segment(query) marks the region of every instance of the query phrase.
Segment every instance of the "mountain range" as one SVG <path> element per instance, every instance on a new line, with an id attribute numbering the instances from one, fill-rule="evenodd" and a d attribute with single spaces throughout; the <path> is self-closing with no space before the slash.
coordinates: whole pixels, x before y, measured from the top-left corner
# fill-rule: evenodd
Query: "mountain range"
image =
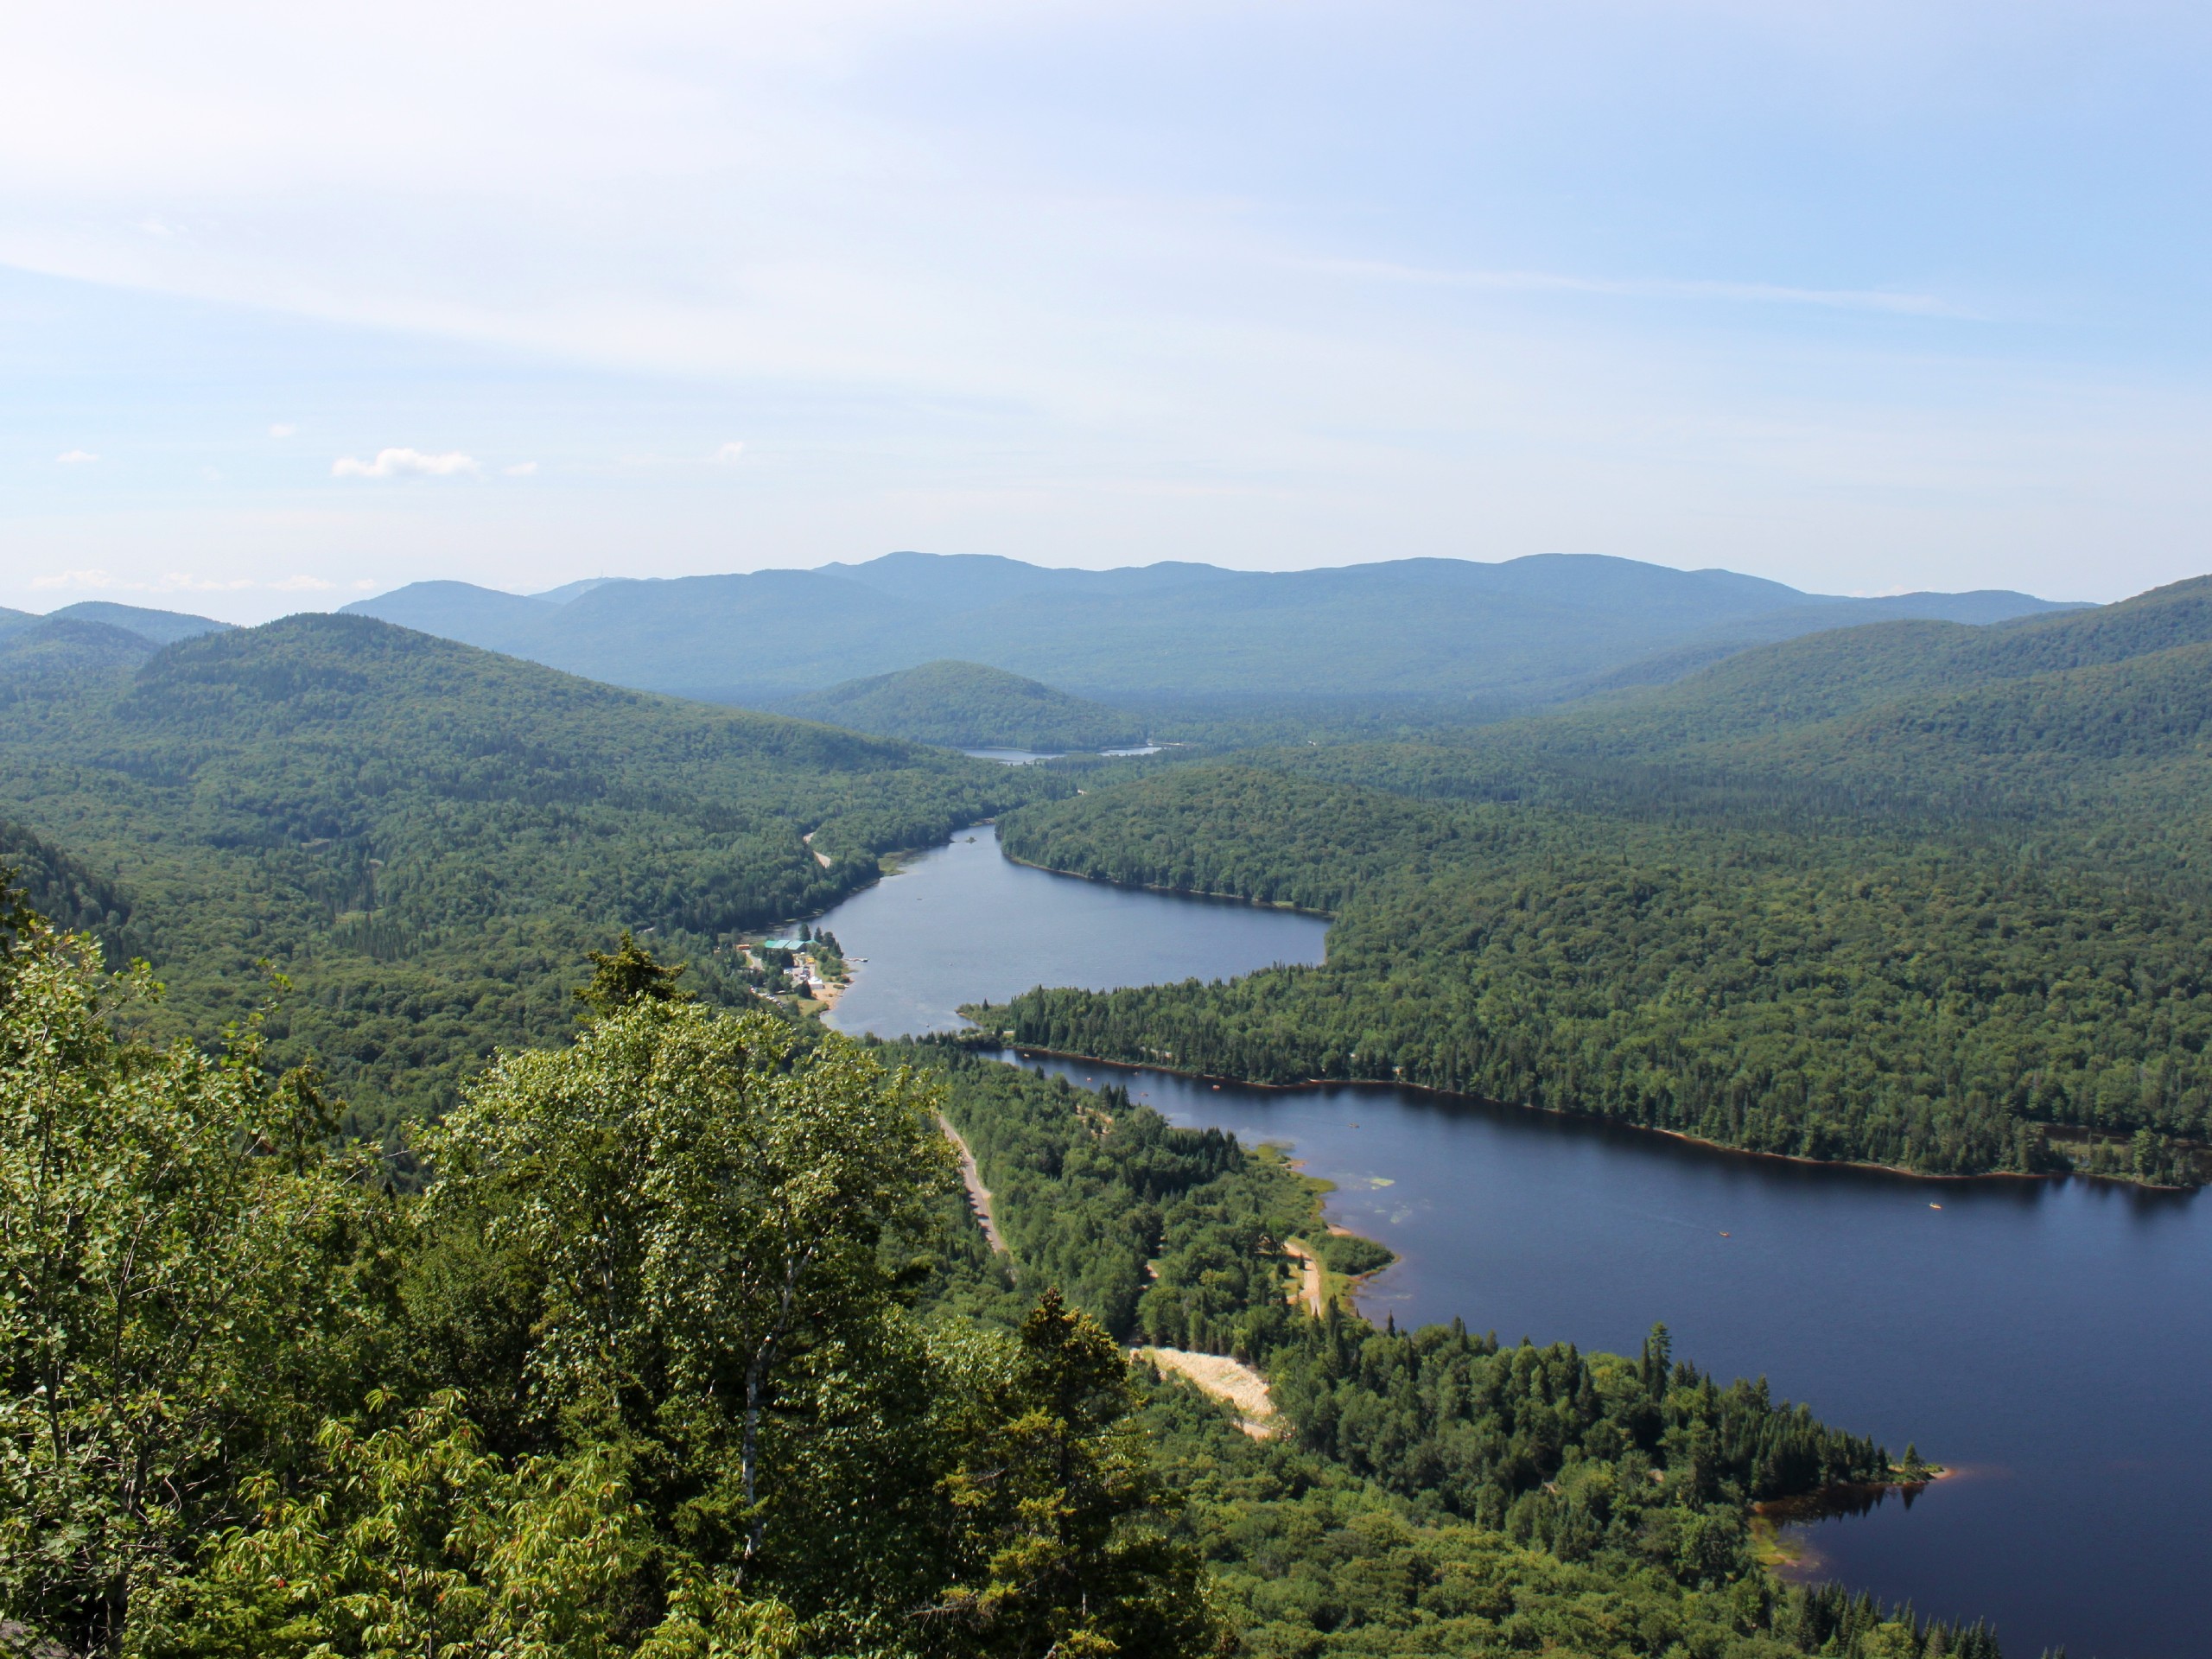
<path id="1" fill-rule="evenodd" d="M 1982 625 L 2069 607 L 2008 590 L 1854 598 L 1818 594 L 1725 570 L 1682 571 L 1623 559 L 1547 554 L 1493 564 L 1432 557 L 1294 572 L 1252 572 L 1175 562 L 1101 571 L 1043 568 L 1002 557 L 899 552 L 862 563 L 664 580 L 603 579 L 529 597 L 453 582 L 416 582 L 346 609 L 613 683 L 720 702 L 770 705 L 846 681 L 952 658 L 986 665 L 1123 706 L 1191 698 L 1395 697 L 1535 705 L 1610 686 L 1668 682 L 1748 646 L 1863 622 L 1920 618 Z"/>

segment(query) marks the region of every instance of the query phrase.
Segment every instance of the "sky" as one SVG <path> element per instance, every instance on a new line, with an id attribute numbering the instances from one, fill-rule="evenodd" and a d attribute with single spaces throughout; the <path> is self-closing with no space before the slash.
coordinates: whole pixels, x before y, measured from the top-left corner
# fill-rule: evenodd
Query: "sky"
<path id="1" fill-rule="evenodd" d="M 0 604 L 35 611 L 97 597 L 253 621 L 439 576 L 531 592 L 578 579 L 806 566 L 910 548 L 1096 567 L 1191 558 L 1254 569 L 1572 551 L 1741 570 L 1830 593 L 1999 587 L 2102 601 L 2212 569 L 2211 9 L 2200 4 L 1751 0 L 1030 1 L 383 4 L 75 3 L 0 13 Z"/>

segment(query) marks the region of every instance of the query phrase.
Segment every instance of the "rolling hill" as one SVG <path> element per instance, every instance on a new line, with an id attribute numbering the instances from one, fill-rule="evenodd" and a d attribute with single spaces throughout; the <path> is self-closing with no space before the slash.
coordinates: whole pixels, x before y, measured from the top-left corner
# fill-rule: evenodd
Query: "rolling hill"
<path id="1" fill-rule="evenodd" d="M 2212 584 L 2200 579 L 2094 612 L 1978 630 L 1916 622 L 1847 630 L 1751 652 L 1671 687 L 1426 741 L 1257 751 L 1031 806 L 1001 821 L 1007 849 L 1028 861 L 1097 877 L 1327 909 L 1338 916 L 1323 968 L 1272 970 L 1229 985 L 1034 993 L 977 1017 L 1027 1045 L 1282 1083 L 1313 1077 L 1397 1080 L 1602 1116 L 1758 1150 L 1961 1173 L 2085 1166 L 2166 1184 L 2194 1184 L 2212 1115 Z"/>
<path id="2" fill-rule="evenodd" d="M 1104 571 L 1046 569 L 1005 558 L 898 553 L 863 563 L 662 581 L 603 580 L 558 603 L 448 582 L 416 584 L 346 608 L 612 682 L 719 701 L 767 705 L 835 683 L 949 658 L 983 664 L 1122 706 L 1168 698 L 1295 697 L 1453 699 L 1532 703 L 1562 698 L 1608 677 L 1669 678 L 1748 645 L 1856 622 L 1921 617 L 1982 624 L 2062 608 L 2021 594 L 1915 594 L 1878 599 L 1830 598 L 1726 571 L 1681 571 L 1611 557 L 1544 556 L 1496 563 L 1423 558 L 1281 574 L 1172 563 Z"/>
<path id="3" fill-rule="evenodd" d="M 1144 741 L 1145 724 L 1137 717 L 1014 674 L 976 664 L 945 661 L 847 683 L 777 704 L 777 711 L 879 735 L 957 747 L 1002 747 L 1042 751 L 1096 750 L 1140 744 Z"/>
<path id="4" fill-rule="evenodd" d="M 190 639 L 130 660 L 100 661 L 16 685 L 0 729 L 0 817 L 43 895 L 65 894 L 64 913 L 124 922 L 170 988 L 162 1003 L 137 1014 L 158 1032 L 210 1039 L 266 995 L 264 961 L 293 982 L 270 1027 L 286 1059 L 318 1053 L 367 1130 L 450 1104 L 458 1083 L 499 1046 L 558 1038 L 583 953 L 629 926 L 696 965 L 693 983 L 734 996 L 730 934 L 816 911 L 876 877 L 878 852 L 936 841 L 957 825 L 1068 787 L 1057 778 L 780 717 L 698 706 L 607 686 L 368 619 L 312 614 Z M 105 628 L 64 619 L 48 628 Z"/>

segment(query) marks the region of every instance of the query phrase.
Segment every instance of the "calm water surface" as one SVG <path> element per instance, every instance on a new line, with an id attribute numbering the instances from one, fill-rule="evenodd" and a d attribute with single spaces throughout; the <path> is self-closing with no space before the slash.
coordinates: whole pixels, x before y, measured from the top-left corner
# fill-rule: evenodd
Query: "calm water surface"
<path id="1" fill-rule="evenodd" d="M 1001 1000 L 1040 985 L 1107 988 L 1185 979 L 1232 977 L 1274 963 L 1320 962 L 1326 925 L 1319 918 L 1239 905 L 1206 902 L 1078 880 L 1012 864 L 1001 856 L 991 827 L 965 830 L 823 918 L 849 958 L 864 958 L 830 1019 L 841 1029 L 890 1036 L 956 1029 L 964 1024 L 956 1010 L 963 1002 Z"/>
<path id="2" fill-rule="evenodd" d="M 1821 1573 L 1935 1613 L 1993 1618 L 2013 1659 L 2063 1643 L 2075 1659 L 2179 1659 L 2212 1654 L 2212 1205 L 2088 1182 L 1935 1182 L 1748 1158 L 1604 1125 L 1377 1087 L 1262 1090 L 1137 1070 L 1037 1061 L 1077 1081 L 1120 1081 L 1177 1122 L 1290 1143 L 1310 1172 L 1335 1181 L 1331 1218 L 1389 1243 L 1404 1259 L 1376 1281 L 1362 1306 L 1404 1323 L 1464 1318 L 1473 1329 L 1632 1351 L 1655 1319 L 1674 1330 L 1676 1352 L 1722 1376 L 1759 1374 L 1831 1421 L 1961 1469 L 1918 1498 L 1802 1529 Z M 1309 918 L 1102 887 L 1005 863 L 985 829 L 848 902 L 826 919 L 849 952 L 870 957 L 837 1012 L 838 1025 L 887 1034 L 950 1026 L 955 1004 L 1046 983 L 1105 986 L 1243 972 L 1268 962 L 1318 960 L 1320 928 Z"/>

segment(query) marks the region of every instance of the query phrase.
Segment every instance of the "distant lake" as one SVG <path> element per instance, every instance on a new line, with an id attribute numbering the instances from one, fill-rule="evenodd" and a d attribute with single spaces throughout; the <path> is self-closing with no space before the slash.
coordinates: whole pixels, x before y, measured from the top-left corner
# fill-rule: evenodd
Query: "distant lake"
<path id="1" fill-rule="evenodd" d="M 1796 1529 L 1827 1575 L 1944 1616 L 1991 1618 L 2012 1659 L 2063 1643 L 2075 1659 L 2196 1659 L 2212 1645 L 2212 1202 L 2079 1180 L 1937 1182 L 1721 1153 L 1633 1129 L 1388 1088 L 1249 1089 L 1140 1070 L 1037 1060 L 1078 1082 L 1120 1082 L 1176 1122 L 1289 1143 L 1309 1172 L 1335 1181 L 1331 1218 L 1391 1244 L 1405 1259 L 1376 1281 L 1362 1306 L 1404 1324 L 1464 1318 L 1471 1329 L 1632 1352 L 1655 1319 L 1670 1325 L 1677 1353 L 1722 1377 L 1761 1375 L 1833 1423 L 1961 1469 L 1915 1501 Z M 1272 961 L 1318 961 L 1322 928 L 1310 918 L 1099 886 L 1009 864 L 984 828 L 927 855 L 824 918 L 849 953 L 868 956 L 835 1023 L 886 1034 L 950 1027 L 954 1005 L 1046 984 L 1107 986 L 1238 974 Z"/>

